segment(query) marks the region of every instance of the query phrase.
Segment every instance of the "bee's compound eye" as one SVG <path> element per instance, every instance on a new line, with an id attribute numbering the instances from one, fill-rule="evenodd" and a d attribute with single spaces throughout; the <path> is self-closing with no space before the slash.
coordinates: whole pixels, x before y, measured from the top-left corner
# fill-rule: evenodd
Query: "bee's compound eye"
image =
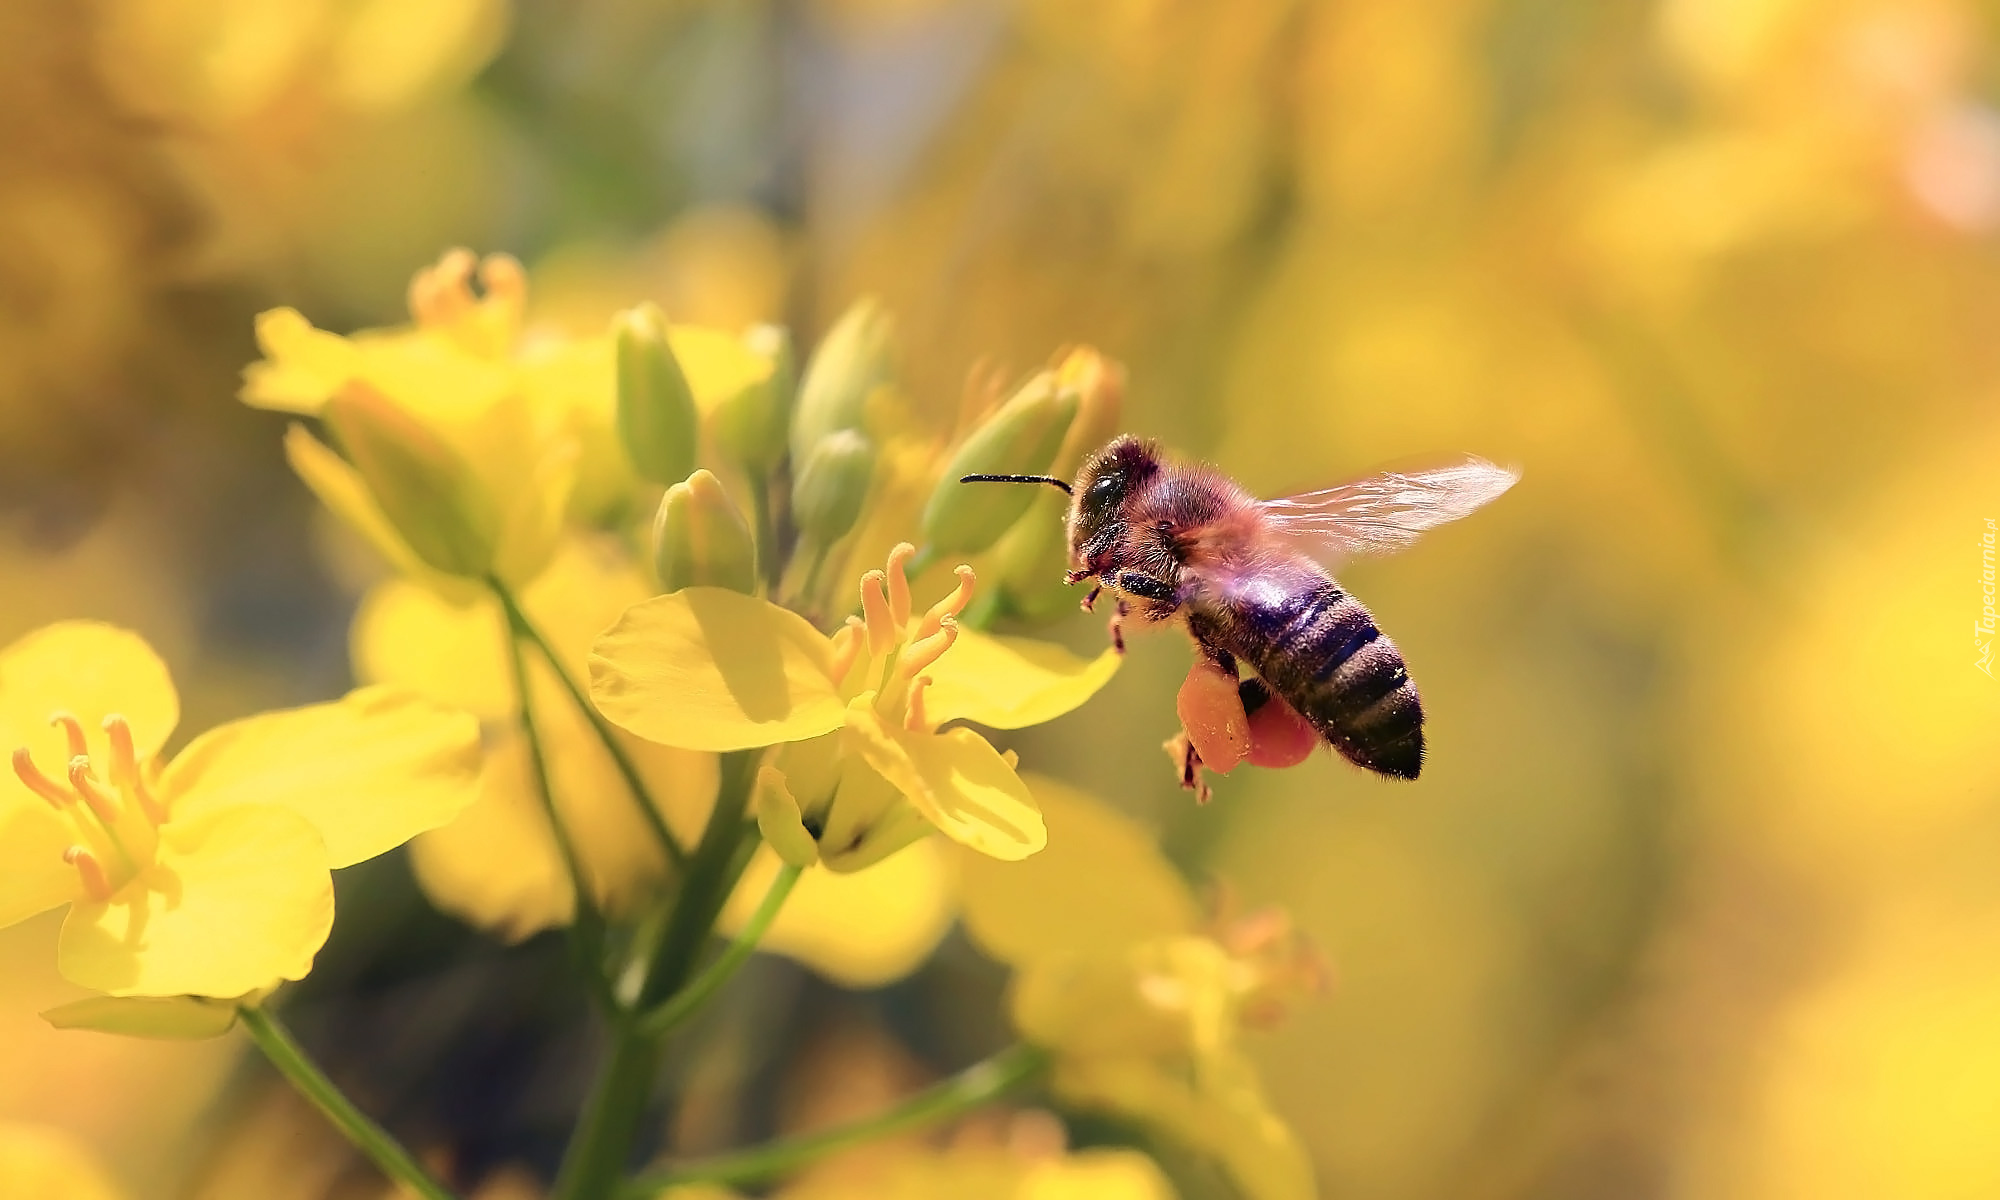
<path id="1" fill-rule="evenodd" d="M 1094 501 L 1102 502 L 1107 501 L 1116 496 L 1121 489 L 1121 481 L 1114 476 L 1104 476 L 1093 482 L 1087 492 L 1087 498 Z"/>

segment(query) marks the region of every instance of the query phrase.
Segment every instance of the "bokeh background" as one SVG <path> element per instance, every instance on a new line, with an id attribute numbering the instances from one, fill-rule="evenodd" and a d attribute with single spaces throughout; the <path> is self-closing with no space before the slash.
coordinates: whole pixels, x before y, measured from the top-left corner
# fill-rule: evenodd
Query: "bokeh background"
<path id="1" fill-rule="evenodd" d="M 190 730 L 259 707 L 329 697 L 348 684 L 346 622 L 371 570 L 315 511 L 277 453 L 281 422 L 234 400 L 257 310 L 287 303 L 334 330 L 397 322 L 409 274 L 452 244 L 516 253 L 530 266 L 536 319 L 594 333 L 614 306 L 653 296 L 679 321 L 788 321 L 809 342 L 855 296 L 877 293 L 897 316 L 908 391 L 944 419 L 976 363 L 1027 368 L 1084 341 L 1130 365 L 1127 426 L 1204 456 L 1266 494 L 1324 485 L 1390 463 L 1475 451 L 1526 471 L 1494 508 L 1344 577 L 1403 648 L 1431 713 L 1432 764 L 1414 787 L 1378 782 L 1327 758 L 1281 774 L 1244 770 L 1197 810 L 1160 755 L 1186 646 L 1145 638 L 1103 698 L 1015 743 L 1028 761 L 1155 823 L 1188 873 L 1289 908 L 1335 964 L 1334 990 L 1256 1045 L 1278 1105 L 1311 1147 L 1325 1195 L 1359 1200 L 2000 1196 L 2000 684 L 1976 668 L 1982 536 L 2000 512 L 2000 9 L 1970 0 L 371 0 L 11 0 L 0 17 L 0 643 L 58 616 L 101 616 L 142 630 L 182 680 Z M 427 910 L 395 857 L 343 877 L 340 928 L 291 1012 L 335 1074 L 407 1136 L 497 1171 L 491 1195 L 526 1195 L 559 1146 L 585 1045 L 557 943 L 505 950 Z M 0 1114 L 77 1131 L 140 1197 L 378 1195 L 343 1147 L 226 1042 L 177 1047 L 47 1031 L 33 1013 L 59 997 L 47 917 L 0 934 Z M 992 1037 L 1001 975 L 956 938 L 912 981 L 858 994 L 760 958 L 702 1053 L 681 1064 L 674 1141 L 725 1146 L 960 1066 Z"/>

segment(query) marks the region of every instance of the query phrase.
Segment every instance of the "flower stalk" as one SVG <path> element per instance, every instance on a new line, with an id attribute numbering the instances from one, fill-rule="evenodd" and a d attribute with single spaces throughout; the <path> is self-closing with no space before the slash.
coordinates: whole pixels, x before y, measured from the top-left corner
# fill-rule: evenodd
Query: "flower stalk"
<path id="1" fill-rule="evenodd" d="M 562 685 L 576 707 L 586 718 L 630 790 L 644 820 L 671 862 L 678 868 L 687 865 L 687 852 L 662 817 L 640 772 L 610 726 L 564 666 L 552 645 L 528 616 L 510 589 L 495 578 L 487 582 L 501 604 L 513 636 L 531 643 Z"/>
<path id="2" fill-rule="evenodd" d="M 693 1015 L 732 977 L 754 951 L 780 911 L 803 871 L 801 866 L 786 864 L 779 872 L 746 926 L 717 959 L 686 985 L 657 1007 L 643 1014 L 639 1022 L 641 1031 L 651 1038 L 663 1038 Z"/>
<path id="3" fill-rule="evenodd" d="M 242 1024 L 262 1053 L 298 1092 L 322 1112 L 350 1142 L 391 1178 L 426 1200 L 454 1200 L 453 1193 L 431 1176 L 393 1136 L 359 1110 L 305 1053 L 278 1019 L 260 1006 L 243 1005 L 237 1010 Z"/>
<path id="4" fill-rule="evenodd" d="M 882 1113 L 848 1125 L 649 1171 L 634 1177 L 620 1193 L 620 1200 L 647 1200 L 673 1187 L 703 1183 L 730 1185 L 754 1184 L 783 1177 L 843 1150 L 961 1117 L 1020 1090 L 1042 1077 L 1049 1067 L 1049 1056 L 1039 1048 L 1023 1043 L 1012 1046 L 908 1098 Z"/>

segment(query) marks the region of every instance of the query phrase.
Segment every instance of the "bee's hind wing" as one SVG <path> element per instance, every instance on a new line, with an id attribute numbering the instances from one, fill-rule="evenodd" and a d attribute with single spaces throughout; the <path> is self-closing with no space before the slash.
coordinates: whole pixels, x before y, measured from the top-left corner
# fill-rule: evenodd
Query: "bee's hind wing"
<path id="1" fill-rule="evenodd" d="M 1474 456 L 1436 470 L 1379 474 L 1341 486 L 1262 502 L 1258 505 L 1270 531 L 1305 544 L 1323 554 L 1341 558 L 1394 553 L 1408 547 L 1426 530 L 1465 517 L 1505 493 L 1520 477 L 1519 473 Z"/>

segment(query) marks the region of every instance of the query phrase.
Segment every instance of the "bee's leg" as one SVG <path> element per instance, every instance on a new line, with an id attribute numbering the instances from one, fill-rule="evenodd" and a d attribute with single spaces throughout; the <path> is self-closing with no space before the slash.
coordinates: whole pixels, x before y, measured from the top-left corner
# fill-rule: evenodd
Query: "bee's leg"
<path id="1" fill-rule="evenodd" d="M 1114 611 L 1107 624 L 1107 629 L 1116 652 L 1122 655 L 1126 649 L 1122 626 L 1123 621 L 1129 614 L 1128 606 L 1123 598 L 1119 597 L 1116 601 Z"/>
<path id="2" fill-rule="evenodd" d="M 1097 584 L 1092 587 L 1088 593 L 1080 602 L 1080 609 L 1087 614 L 1093 611 L 1094 604 L 1104 590 L 1102 584 Z"/>
<path id="3" fill-rule="evenodd" d="M 1092 576 L 1092 572 L 1088 570 L 1069 570 L 1065 572 L 1063 583 L 1067 586 L 1072 586 Z"/>
<path id="4" fill-rule="evenodd" d="M 1203 760 L 1184 731 L 1164 743 L 1164 748 L 1175 763 L 1179 774 L 1180 785 L 1183 789 L 1195 791 L 1197 804 L 1207 804 L 1212 797 L 1212 791 L 1203 772 Z"/>

